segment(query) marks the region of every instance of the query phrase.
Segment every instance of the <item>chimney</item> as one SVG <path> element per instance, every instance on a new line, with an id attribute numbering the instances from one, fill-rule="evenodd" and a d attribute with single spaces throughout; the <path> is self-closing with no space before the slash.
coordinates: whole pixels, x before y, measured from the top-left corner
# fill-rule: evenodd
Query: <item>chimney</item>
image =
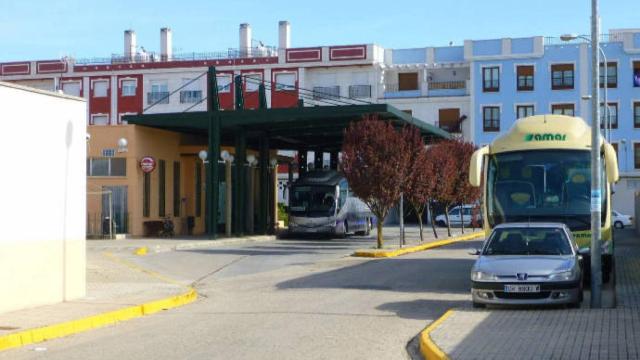
<path id="1" fill-rule="evenodd" d="M 136 35 L 134 30 L 125 30 L 124 35 L 124 54 L 125 58 L 129 60 L 133 60 L 135 58 L 136 52 Z"/>
<path id="2" fill-rule="evenodd" d="M 290 47 L 290 23 L 287 21 L 279 21 L 279 46 L 278 44 L 279 49 L 285 49 Z"/>
<path id="3" fill-rule="evenodd" d="M 250 24 L 246 23 L 241 23 L 239 31 L 239 47 L 240 53 L 242 57 L 251 57 L 251 39 L 252 37 Z"/>
<path id="4" fill-rule="evenodd" d="M 172 57 L 172 30 L 166 27 L 161 29 L 161 61 L 170 61 Z"/>

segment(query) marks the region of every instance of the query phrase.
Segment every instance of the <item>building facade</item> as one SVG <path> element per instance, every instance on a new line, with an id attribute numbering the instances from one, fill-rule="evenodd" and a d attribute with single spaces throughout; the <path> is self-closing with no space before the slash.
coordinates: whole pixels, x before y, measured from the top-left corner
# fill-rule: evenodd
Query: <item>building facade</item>
<path id="1" fill-rule="evenodd" d="M 238 49 L 208 53 L 174 53 L 171 28 L 160 29 L 160 52 L 147 52 L 137 45 L 135 31 L 125 30 L 123 54 L 104 59 L 23 61 L 0 64 L 0 79 L 43 89 L 60 89 L 65 93 L 85 98 L 88 102 L 87 123 L 93 146 L 89 147 L 88 182 L 91 190 L 99 194 L 89 198 L 90 228 L 102 229 L 106 199 L 99 193 L 111 186 L 121 186 L 112 192 L 112 203 L 130 220 L 117 220 L 120 231 L 140 235 L 145 234 L 140 222 L 158 221 L 179 209 L 178 223 L 198 233 L 204 226 L 198 215 L 203 172 L 198 170 L 198 152 L 206 147 L 199 139 L 166 134 L 157 136 L 178 155 L 155 159 L 166 164 L 146 181 L 139 165 L 141 158 L 158 152 L 163 145 L 134 135 L 144 133 L 122 120 L 124 115 L 202 111 L 206 109 L 206 71 L 209 66 L 216 66 L 220 106 L 223 111 L 234 110 L 238 96 L 234 85 L 237 75 L 241 77 L 241 90 L 245 110 L 260 107 L 259 85 L 264 83 L 267 106 L 271 108 L 376 103 L 387 103 L 411 114 L 419 120 L 439 127 L 479 145 L 486 144 L 510 126 L 518 117 L 543 113 L 561 113 L 578 115 L 589 121 L 589 100 L 582 100 L 589 92 L 590 60 L 588 44 L 581 42 L 564 44 L 555 39 L 541 37 L 467 40 L 461 46 L 428 47 L 405 49 L 387 49 L 374 44 L 340 45 L 294 48 L 290 46 L 291 29 L 289 22 L 281 21 L 279 25 L 278 46 L 270 47 L 254 40 L 249 24 L 240 24 Z M 604 44 L 611 87 L 608 91 L 612 123 L 612 142 L 618 148 L 623 179 L 617 190 L 633 193 L 640 182 L 640 107 L 640 30 L 613 30 Z M 287 175 L 285 170 L 279 176 L 279 200 L 286 201 Z M 132 151 L 118 152 L 116 143 L 125 137 Z M 615 206 L 621 211 L 632 213 L 630 202 Z M 307 161 L 315 161 L 311 153 Z"/>

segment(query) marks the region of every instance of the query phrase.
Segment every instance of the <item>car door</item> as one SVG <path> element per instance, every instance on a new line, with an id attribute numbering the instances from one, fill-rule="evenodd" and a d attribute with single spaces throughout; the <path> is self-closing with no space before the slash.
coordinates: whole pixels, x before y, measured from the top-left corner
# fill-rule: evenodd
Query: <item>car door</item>
<path id="1" fill-rule="evenodd" d="M 455 207 L 449 211 L 449 219 L 450 225 L 455 226 L 460 225 L 461 220 L 460 213 L 460 209 L 459 207 Z"/>

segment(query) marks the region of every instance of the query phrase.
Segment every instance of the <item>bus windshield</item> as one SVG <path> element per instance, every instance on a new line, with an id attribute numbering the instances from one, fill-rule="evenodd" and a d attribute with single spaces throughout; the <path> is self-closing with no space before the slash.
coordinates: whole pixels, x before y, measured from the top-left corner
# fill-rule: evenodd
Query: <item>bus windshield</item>
<path id="1" fill-rule="evenodd" d="M 588 230 L 590 226 L 590 202 L 591 180 L 590 152 L 586 150 L 530 150 L 495 154 L 490 156 L 487 177 L 487 211 L 489 223 L 492 227 L 504 222 L 531 221 L 563 221 L 573 230 Z M 606 214 L 606 190 L 603 182 L 602 192 L 603 196 L 602 207 L 603 222 Z"/>
<path id="2" fill-rule="evenodd" d="M 290 211 L 291 215 L 296 216 L 321 217 L 327 217 L 334 216 L 336 211 L 335 186 L 294 186 L 292 190 L 292 195 L 290 199 Z"/>

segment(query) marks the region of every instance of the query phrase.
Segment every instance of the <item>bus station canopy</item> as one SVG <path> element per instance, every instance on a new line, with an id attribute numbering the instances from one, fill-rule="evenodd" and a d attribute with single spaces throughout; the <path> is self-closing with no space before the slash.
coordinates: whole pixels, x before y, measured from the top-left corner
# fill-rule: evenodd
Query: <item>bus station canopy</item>
<path id="1" fill-rule="evenodd" d="M 294 150 L 302 147 L 311 150 L 335 151 L 341 149 L 344 131 L 351 122 L 360 120 L 366 115 L 376 115 L 381 119 L 390 121 L 396 126 L 415 125 L 421 132 L 426 143 L 438 139 L 448 139 L 451 135 L 446 131 L 415 118 L 411 115 L 388 104 L 368 104 L 364 105 L 315 106 L 208 112 L 209 111 L 169 113 L 130 115 L 123 117 L 128 123 L 183 133 L 207 136 L 210 119 L 219 123 L 221 144 L 234 144 L 234 134 L 240 129 L 246 132 L 248 145 L 252 145 L 258 138 L 267 136 L 271 149 Z"/>

